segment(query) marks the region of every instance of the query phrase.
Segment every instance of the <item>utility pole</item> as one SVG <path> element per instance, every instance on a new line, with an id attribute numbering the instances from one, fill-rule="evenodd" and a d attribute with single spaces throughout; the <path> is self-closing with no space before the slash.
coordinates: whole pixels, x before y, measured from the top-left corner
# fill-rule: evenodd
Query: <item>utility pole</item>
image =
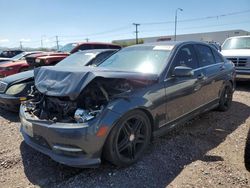
<path id="1" fill-rule="evenodd" d="M 43 48 L 43 38 L 41 38 L 41 48 Z"/>
<path id="2" fill-rule="evenodd" d="M 179 8 L 177 8 L 175 12 L 175 30 L 174 37 L 174 41 L 176 41 L 176 37 L 177 23 L 177 14 L 178 10 L 181 11 L 183 11 L 183 9 Z"/>
<path id="3" fill-rule="evenodd" d="M 58 36 L 56 36 L 56 42 L 57 50 L 59 50 L 59 43 Z"/>
<path id="4" fill-rule="evenodd" d="M 141 25 L 137 23 L 133 23 L 133 24 L 136 28 L 135 32 L 136 34 L 136 44 L 138 44 L 138 35 L 139 31 L 138 30 L 138 26 L 139 26 Z"/>
<path id="5" fill-rule="evenodd" d="M 87 43 L 89 42 L 89 38 L 87 38 L 85 39 Z"/>
<path id="6" fill-rule="evenodd" d="M 22 42 L 21 40 L 20 42 L 20 49 L 22 50 L 23 49 Z"/>
<path id="7" fill-rule="evenodd" d="M 46 35 L 41 35 L 41 48 L 45 47 L 44 46 L 44 42 L 43 44 L 44 40 L 44 37 L 46 37 Z"/>

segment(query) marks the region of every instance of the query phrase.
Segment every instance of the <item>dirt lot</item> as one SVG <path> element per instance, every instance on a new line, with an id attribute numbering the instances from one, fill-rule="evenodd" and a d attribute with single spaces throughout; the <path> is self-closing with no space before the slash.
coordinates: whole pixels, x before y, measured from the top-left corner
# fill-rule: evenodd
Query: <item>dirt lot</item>
<path id="1" fill-rule="evenodd" d="M 250 85 L 246 82 L 237 83 L 238 85 L 231 110 L 225 113 L 213 111 L 202 115 L 165 136 L 157 139 L 152 143 L 142 160 L 136 164 L 128 168 L 118 169 L 106 163 L 102 164 L 98 169 L 80 169 L 70 168 L 59 164 L 53 161 L 49 158 L 32 149 L 24 143 L 19 131 L 19 124 L 18 115 L 0 109 L 0 187 L 95 187 L 182 187 L 250 187 L 250 173 L 245 169 L 244 154 L 246 140 L 250 124 Z"/>

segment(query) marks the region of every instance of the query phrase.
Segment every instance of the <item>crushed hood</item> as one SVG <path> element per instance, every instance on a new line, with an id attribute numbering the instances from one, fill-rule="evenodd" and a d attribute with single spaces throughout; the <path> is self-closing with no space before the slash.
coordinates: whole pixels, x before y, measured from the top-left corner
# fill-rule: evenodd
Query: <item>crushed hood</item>
<path id="1" fill-rule="evenodd" d="M 35 85 L 39 92 L 49 96 L 55 96 L 68 97 L 72 100 L 76 99 L 84 88 L 94 79 L 98 77 L 107 78 L 120 78 L 134 80 L 146 80 L 153 81 L 158 79 L 158 75 L 154 74 L 148 74 L 135 72 L 115 71 L 117 70 L 106 69 L 99 67 L 70 67 L 48 66 L 44 66 L 35 69 L 34 71 L 35 81 Z"/>

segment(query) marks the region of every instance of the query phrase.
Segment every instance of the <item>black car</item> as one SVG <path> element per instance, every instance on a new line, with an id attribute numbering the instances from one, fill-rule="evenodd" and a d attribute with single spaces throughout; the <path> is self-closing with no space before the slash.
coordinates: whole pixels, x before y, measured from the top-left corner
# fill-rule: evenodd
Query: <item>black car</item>
<path id="1" fill-rule="evenodd" d="M 27 96 L 28 92 L 34 84 L 34 76 L 33 69 L 32 71 L 28 71 L 9 76 L 4 78 L 0 80 L 0 107 L 9 110 L 13 111 L 17 111 L 19 110 L 20 102 L 27 99 Z M 73 54 L 59 62 L 56 66 L 61 67 L 69 67 L 67 66 L 74 67 L 79 67 L 87 65 L 91 65 L 95 66 L 99 64 L 105 59 L 117 51 L 116 49 L 100 49 L 98 50 L 89 50 L 78 52 L 75 54 Z"/>
<path id="2" fill-rule="evenodd" d="M 224 59 L 220 53 L 208 44 L 197 42 L 168 42 L 164 43 L 145 44 L 128 47 L 121 50 L 107 59 L 97 67 L 89 67 L 68 69 L 64 67 L 42 67 L 35 70 L 35 87 L 31 99 L 22 104 L 20 108 L 21 131 L 26 143 L 35 149 L 49 156 L 56 161 L 74 167 L 88 167 L 100 164 L 102 156 L 107 160 L 118 166 L 127 166 L 137 161 L 143 154 L 149 144 L 152 137 L 160 136 L 182 122 L 186 121 L 201 113 L 213 109 L 224 111 L 228 110 L 231 104 L 234 87 L 235 70 L 233 64 Z"/>

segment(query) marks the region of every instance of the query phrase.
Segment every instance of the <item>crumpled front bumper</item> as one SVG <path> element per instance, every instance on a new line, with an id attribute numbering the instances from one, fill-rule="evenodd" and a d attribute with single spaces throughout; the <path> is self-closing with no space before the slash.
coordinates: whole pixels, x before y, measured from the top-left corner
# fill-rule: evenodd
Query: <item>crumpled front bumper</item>
<path id="1" fill-rule="evenodd" d="M 26 143 L 36 150 L 47 155 L 57 162 L 70 166 L 75 167 L 92 167 L 98 165 L 101 161 L 101 157 L 102 149 L 108 134 L 109 129 L 106 134 L 98 137 L 98 131 L 101 127 L 105 126 L 111 129 L 113 123 L 119 118 L 119 114 L 109 110 L 95 119 L 86 123 L 76 124 L 78 123 L 56 123 L 45 120 L 37 120 L 33 118 L 25 111 L 25 107 L 21 104 L 20 111 L 21 126 L 20 130 Z"/>

